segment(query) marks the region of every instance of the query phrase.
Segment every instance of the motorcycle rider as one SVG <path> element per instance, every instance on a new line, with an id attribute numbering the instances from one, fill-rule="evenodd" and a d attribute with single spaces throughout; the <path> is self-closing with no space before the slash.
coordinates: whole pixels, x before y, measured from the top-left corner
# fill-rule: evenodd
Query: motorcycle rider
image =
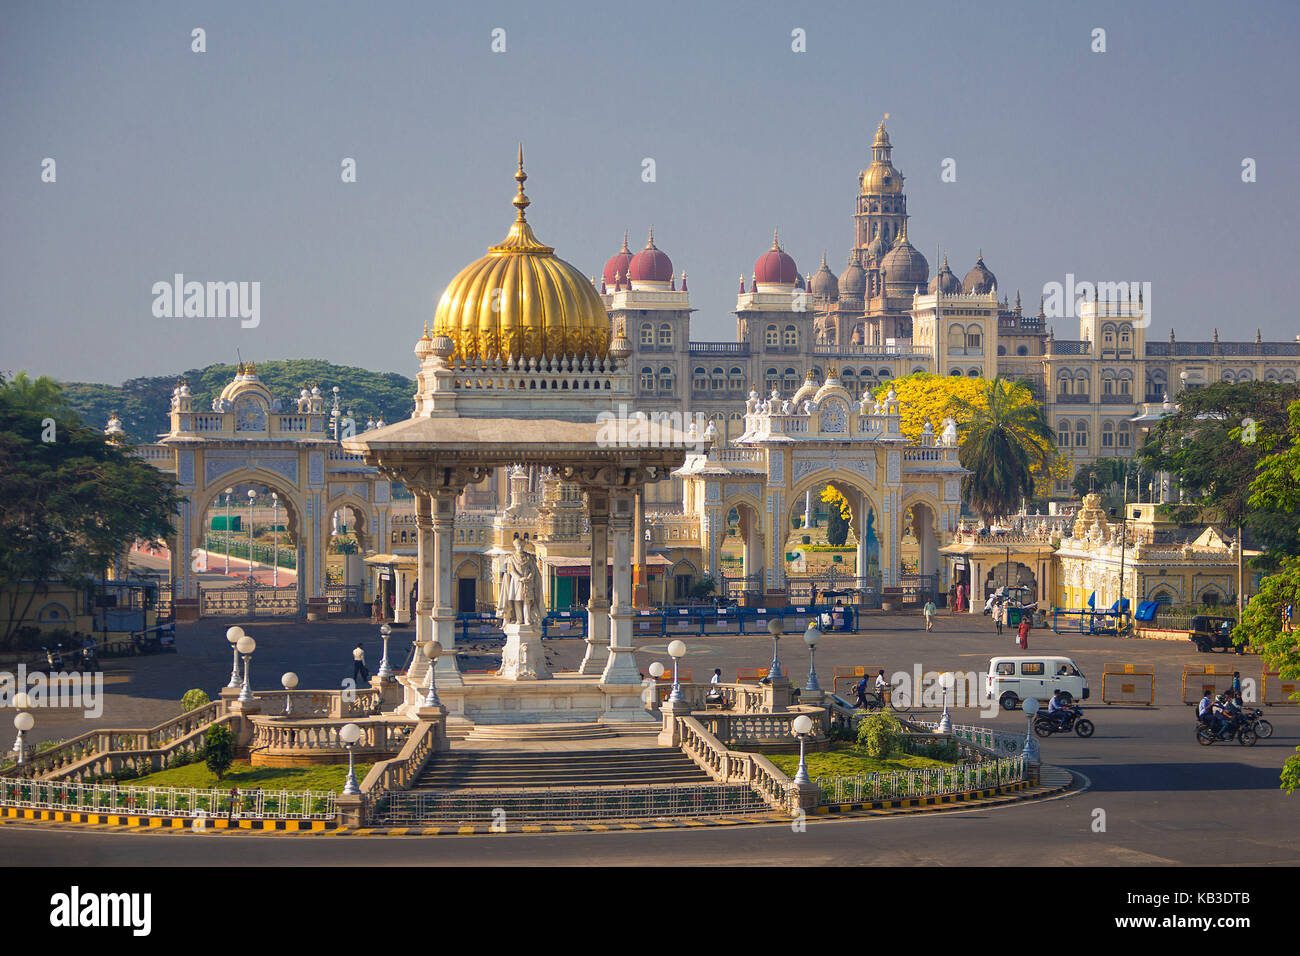
<path id="1" fill-rule="evenodd" d="M 1048 717 L 1055 722 L 1058 727 L 1060 727 L 1068 712 L 1065 702 L 1062 696 L 1062 692 L 1059 688 L 1054 691 L 1048 707 Z"/>
<path id="2" fill-rule="evenodd" d="M 1199 721 L 1209 724 L 1213 720 L 1214 701 L 1210 694 L 1206 692 L 1198 705 L 1197 714 Z"/>
<path id="3" fill-rule="evenodd" d="M 1229 740 L 1236 732 L 1237 726 L 1241 718 L 1243 709 L 1241 703 L 1240 697 L 1227 697 L 1222 706 L 1220 714 L 1221 720 L 1219 727 L 1221 732 L 1226 730 Z"/>

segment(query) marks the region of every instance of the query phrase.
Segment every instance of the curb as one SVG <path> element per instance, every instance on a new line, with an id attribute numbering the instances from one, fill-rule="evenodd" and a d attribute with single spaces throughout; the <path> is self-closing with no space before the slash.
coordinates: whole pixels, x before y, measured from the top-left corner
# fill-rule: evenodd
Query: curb
<path id="1" fill-rule="evenodd" d="M 197 832 L 240 835 L 267 834 L 284 835 L 393 837 L 496 835 L 510 833 L 541 834 L 607 832 L 789 824 L 791 815 L 775 811 L 714 817 L 682 818 L 635 821 L 582 822 L 504 826 L 491 823 L 451 825 L 343 828 L 329 821 L 266 821 L 207 818 L 204 831 L 193 831 L 194 818 L 30 810 L 4 808 L 0 816 L 0 824 L 33 824 L 50 828 L 72 827 L 117 832 L 172 834 Z M 1047 798 L 1072 788 L 1075 775 L 1062 768 L 1043 766 L 1044 776 L 1051 770 L 1054 782 L 1031 788 L 1026 780 L 1006 787 L 964 793 L 886 801 L 824 805 L 811 812 L 809 816 L 840 819 L 938 812 L 1005 805 Z"/>

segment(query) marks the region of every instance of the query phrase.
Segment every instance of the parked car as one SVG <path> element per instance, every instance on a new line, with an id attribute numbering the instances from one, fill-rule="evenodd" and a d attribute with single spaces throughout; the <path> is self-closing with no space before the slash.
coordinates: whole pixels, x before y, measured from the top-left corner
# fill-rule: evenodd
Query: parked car
<path id="1" fill-rule="evenodd" d="M 1045 703 L 1057 688 L 1061 689 L 1068 701 L 1089 698 L 1089 689 L 1086 677 L 1071 658 L 1066 657 L 1024 655 L 1026 656 L 995 657 L 990 660 L 986 680 L 989 699 L 997 699 L 1005 710 L 1017 709 L 1023 700 L 1033 698 Z"/>

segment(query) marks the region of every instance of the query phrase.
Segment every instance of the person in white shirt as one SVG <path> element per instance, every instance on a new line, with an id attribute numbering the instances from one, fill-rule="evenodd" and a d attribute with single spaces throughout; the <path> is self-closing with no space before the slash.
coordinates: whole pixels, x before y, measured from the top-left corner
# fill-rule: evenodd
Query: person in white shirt
<path id="1" fill-rule="evenodd" d="M 354 664 L 354 668 L 353 681 L 360 683 L 368 681 L 369 677 L 368 671 L 366 667 L 363 646 L 359 642 L 353 652 Z"/>

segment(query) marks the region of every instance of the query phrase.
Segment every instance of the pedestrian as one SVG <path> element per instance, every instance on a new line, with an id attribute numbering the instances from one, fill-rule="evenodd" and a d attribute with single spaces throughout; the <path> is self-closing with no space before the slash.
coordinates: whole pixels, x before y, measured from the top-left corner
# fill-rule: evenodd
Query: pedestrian
<path id="1" fill-rule="evenodd" d="M 1235 697 L 1239 697 L 1242 691 L 1241 684 L 1240 675 L 1238 671 L 1234 671 L 1231 686 L 1231 694 Z"/>
<path id="2" fill-rule="evenodd" d="M 353 680 L 357 683 L 368 683 L 369 679 L 369 673 L 365 663 L 365 658 L 362 644 L 359 642 L 353 652 L 354 666 Z"/>
<path id="3" fill-rule="evenodd" d="M 926 632 L 933 631 L 933 617 L 937 609 L 934 603 L 927 595 L 926 603 L 923 608 L 923 612 L 926 624 Z"/>
<path id="4" fill-rule="evenodd" d="M 1028 651 L 1028 638 L 1031 627 L 1031 615 L 1027 613 L 1022 613 L 1021 619 L 1018 632 L 1018 644 L 1021 650 Z"/>
<path id="5" fill-rule="evenodd" d="M 999 601 L 994 604 L 991 612 L 996 628 L 997 635 L 1002 635 L 1005 621 L 1005 605 Z"/>
<path id="6" fill-rule="evenodd" d="M 957 595 L 958 587 L 955 582 L 949 589 L 948 600 L 950 615 L 955 614 L 957 609 Z"/>
<path id="7" fill-rule="evenodd" d="M 232 785 L 229 797 L 230 806 L 229 808 L 228 819 L 233 821 L 236 815 L 236 810 L 239 796 L 237 786 Z"/>

